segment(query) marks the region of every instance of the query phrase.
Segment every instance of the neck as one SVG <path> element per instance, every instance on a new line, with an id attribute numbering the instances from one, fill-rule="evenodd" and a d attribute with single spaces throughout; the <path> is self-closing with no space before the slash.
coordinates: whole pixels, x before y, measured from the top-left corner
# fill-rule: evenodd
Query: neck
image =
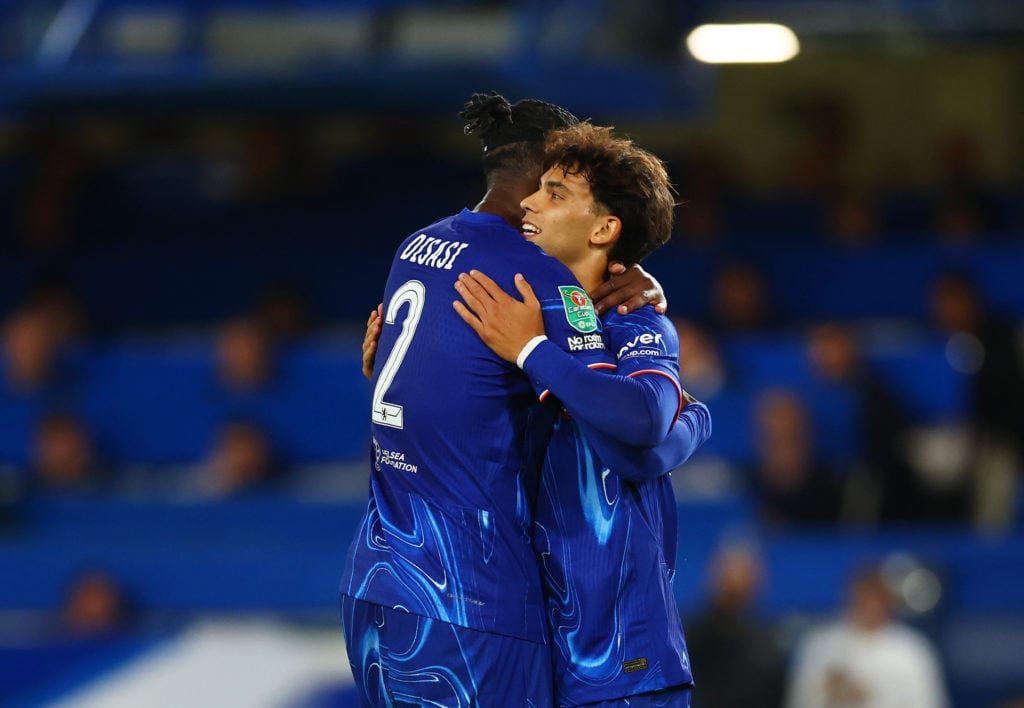
<path id="1" fill-rule="evenodd" d="M 534 175 L 513 174 L 497 171 L 487 176 L 487 191 L 479 203 L 474 207 L 474 211 L 495 214 L 504 218 L 509 225 L 518 230 L 522 225 L 522 220 L 525 213 L 520 204 L 528 196 L 537 189 L 537 181 Z"/>
<path id="2" fill-rule="evenodd" d="M 514 196 L 507 193 L 502 190 L 489 189 L 478 204 L 474 207 L 473 211 L 494 214 L 502 217 L 509 225 L 518 230 L 522 225 L 522 220 L 525 213 L 518 203 L 522 200 L 516 200 Z"/>
<path id="3" fill-rule="evenodd" d="M 575 276 L 586 292 L 590 293 L 597 289 L 605 280 L 608 263 L 608 260 L 604 252 L 592 252 L 578 262 L 565 264 Z"/>

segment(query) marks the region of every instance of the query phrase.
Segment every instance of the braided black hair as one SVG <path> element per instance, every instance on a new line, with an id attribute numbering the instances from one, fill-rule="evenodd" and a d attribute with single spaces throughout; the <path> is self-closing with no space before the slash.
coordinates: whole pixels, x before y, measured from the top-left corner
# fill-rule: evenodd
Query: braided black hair
<path id="1" fill-rule="evenodd" d="M 527 165 L 517 165 L 523 161 L 535 162 L 539 159 L 548 131 L 577 125 L 579 121 L 574 115 L 558 106 L 541 100 L 527 98 L 511 105 L 504 96 L 492 91 L 488 94 L 474 93 L 458 116 L 468 121 L 463 128 L 466 134 L 478 134 L 484 151 L 483 163 L 485 174 L 497 169 Z"/>

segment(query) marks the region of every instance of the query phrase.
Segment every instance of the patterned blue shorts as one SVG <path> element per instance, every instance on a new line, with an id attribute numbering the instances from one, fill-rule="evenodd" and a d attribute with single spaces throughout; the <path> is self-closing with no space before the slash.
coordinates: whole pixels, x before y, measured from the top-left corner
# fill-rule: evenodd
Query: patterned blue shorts
<path id="1" fill-rule="evenodd" d="M 586 704 L 577 708 L 690 708 L 692 691 L 691 686 L 670 688 L 658 691 L 631 696 L 613 700 Z"/>
<path id="2" fill-rule="evenodd" d="M 553 708 L 550 647 L 532 642 L 474 630 L 341 595 L 341 609 L 349 660 L 363 708 L 421 706 L 500 708 L 509 707 Z"/>

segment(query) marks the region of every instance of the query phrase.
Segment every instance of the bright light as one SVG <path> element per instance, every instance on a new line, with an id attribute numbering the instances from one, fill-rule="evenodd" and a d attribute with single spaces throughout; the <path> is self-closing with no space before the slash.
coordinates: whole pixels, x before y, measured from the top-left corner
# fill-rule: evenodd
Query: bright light
<path id="1" fill-rule="evenodd" d="M 710 24 L 698 26 L 687 36 L 686 43 L 691 54 L 700 61 L 707 63 L 776 63 L 788 61 L 797 55 L 800 48 L 798 38 L 790 28 L 777 24 L 760 23 L 756 24 Z"/>

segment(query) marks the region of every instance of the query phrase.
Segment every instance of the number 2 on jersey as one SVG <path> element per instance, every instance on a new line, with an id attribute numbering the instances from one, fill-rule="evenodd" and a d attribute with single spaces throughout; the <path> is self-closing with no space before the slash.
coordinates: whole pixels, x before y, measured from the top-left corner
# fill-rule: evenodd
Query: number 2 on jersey
<path id="1" fill-rule="evenodd" d="M 372 399 L 372 422 L 400 429 L 404 428 L 403 405 L 387 402 L 384 398 L 402 364 L 412 340 L 425 304 L 425 287 L 420 281 L 410 280 L 400 286 L 389 301 L 384 320 L 386 324 L 394 324 L 399 311 L 405 303 L 409 305 L 401 330 L 377 380 Z"/>

